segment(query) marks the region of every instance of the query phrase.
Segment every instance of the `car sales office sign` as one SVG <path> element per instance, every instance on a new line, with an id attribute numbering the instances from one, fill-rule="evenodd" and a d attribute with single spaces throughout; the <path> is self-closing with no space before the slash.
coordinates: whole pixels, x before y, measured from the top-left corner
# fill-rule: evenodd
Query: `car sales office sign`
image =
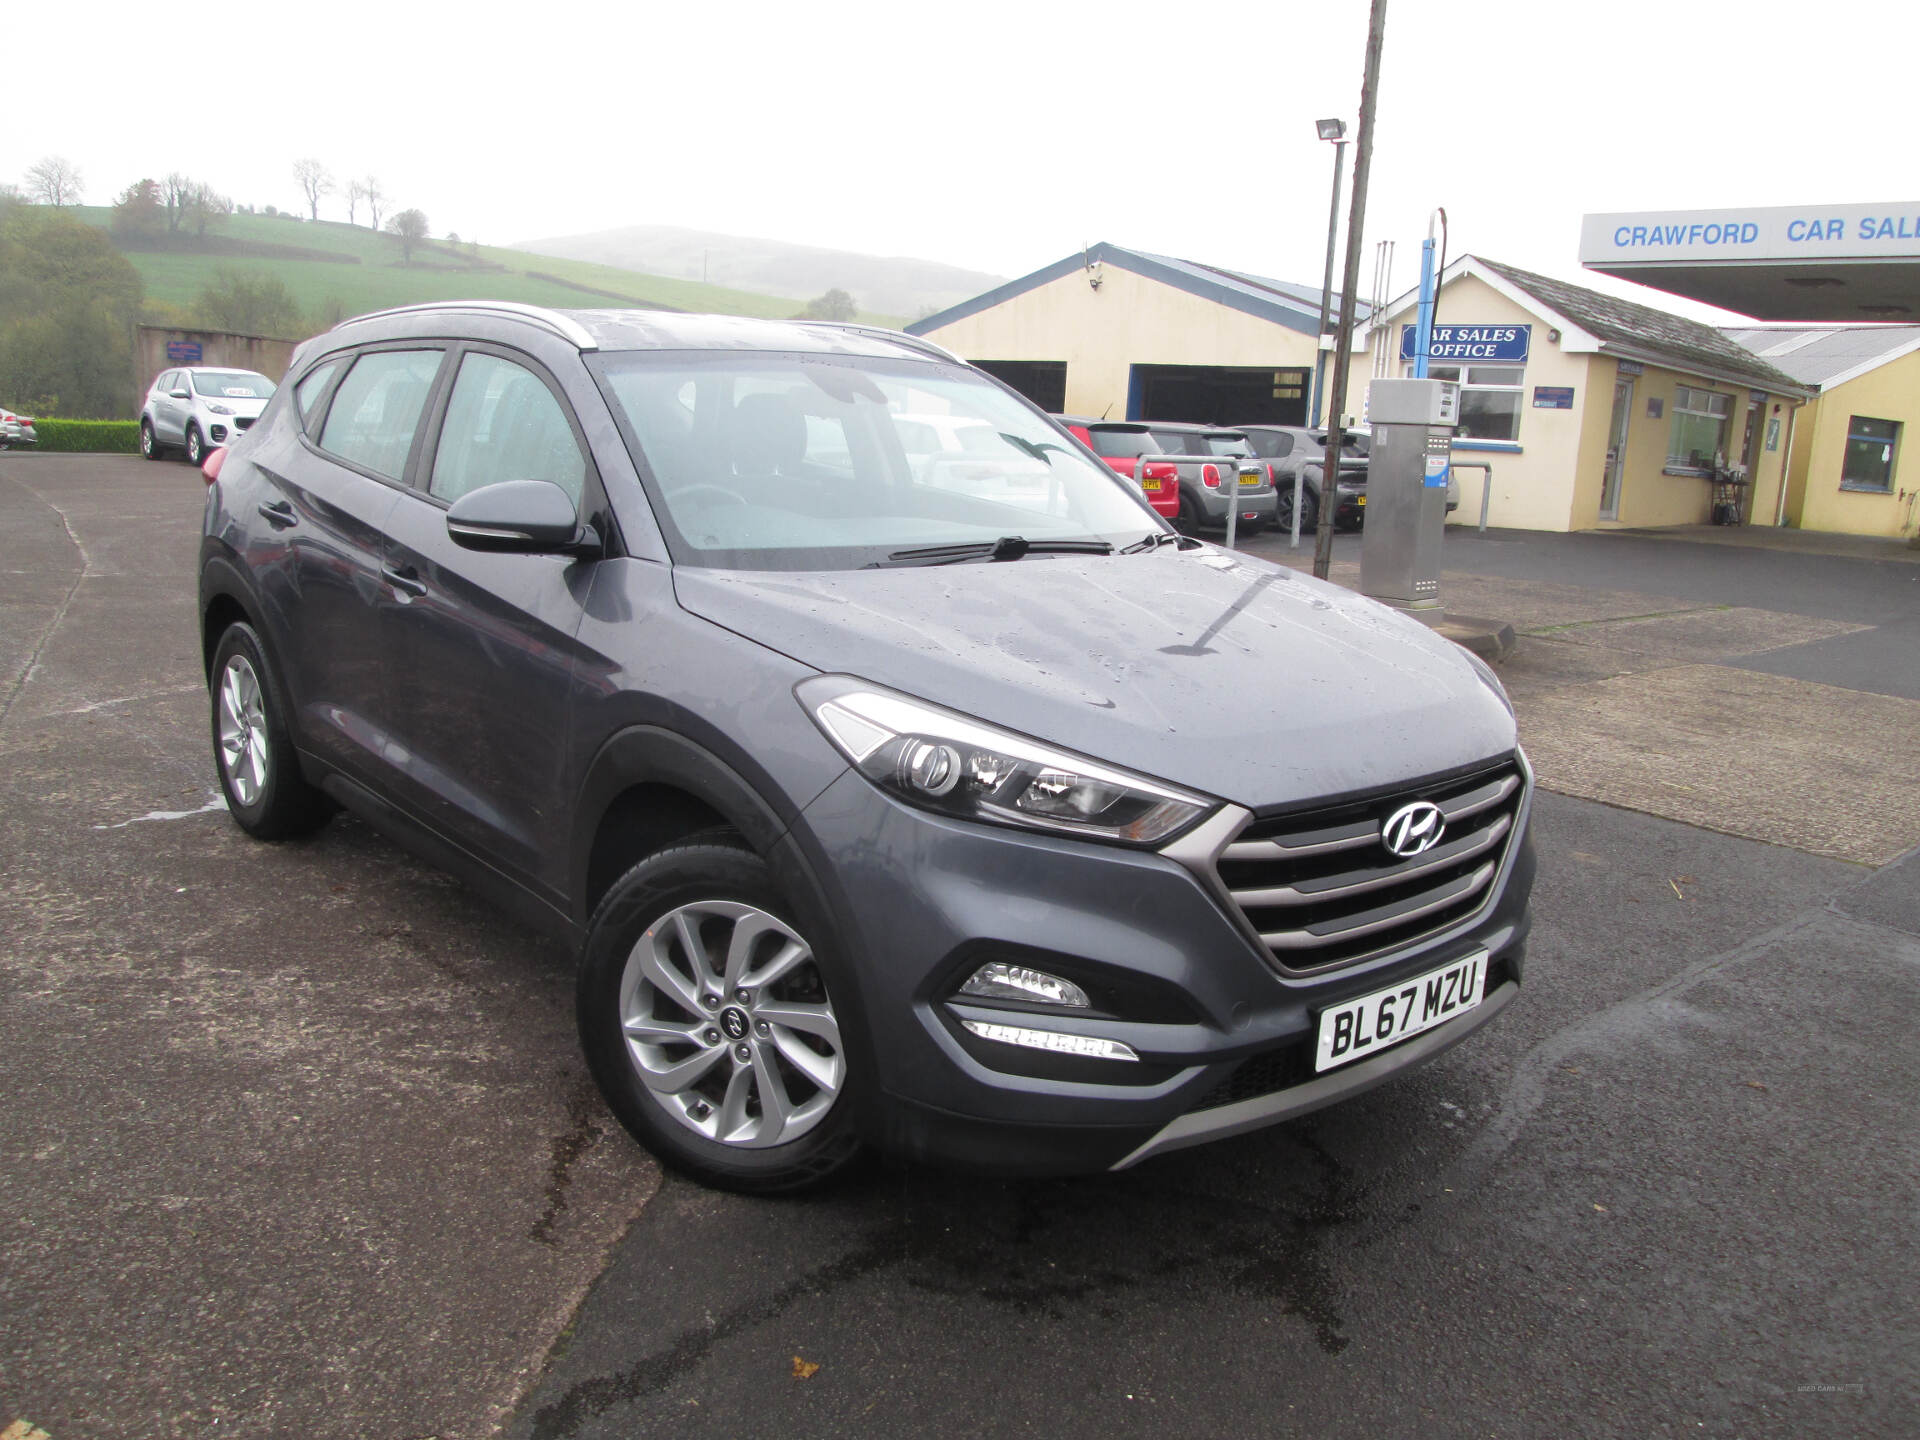
<path id="1" fill-rule="evenodd" d="M 1429 362 L 1455 362 L 1468 361 L 1522 363 L 1528 360 L 1531 326 L 1526 324 L 1514 325 L 1449 324 L 1433 326 L 1428 355 Z M 1408 324 L 1401 329 L 1400 359 L 1406 363 L 1415 359 L 1415 326 Z"/>

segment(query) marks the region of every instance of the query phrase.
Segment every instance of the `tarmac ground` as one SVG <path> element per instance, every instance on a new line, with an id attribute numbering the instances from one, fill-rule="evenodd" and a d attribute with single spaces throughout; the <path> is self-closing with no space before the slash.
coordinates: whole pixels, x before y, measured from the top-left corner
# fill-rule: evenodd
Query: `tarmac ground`
<path id="1" fill-rule="evenodd" d="M 754 1202 L 667 1180 L 600 1107 L 576 1055 L 568 958 L 345 818 L 302 844 L 254 845 L 219 811 L 193 623 L 192 573 L 203 487 L 185 466 L 53 455 L 0 457 L 0 1004 L 8 1054 L 0 1117 L 0 1428 L 28 1421 L 54 1440 L 130 1436 L 405 1437 L 709 1435 L 1911 1435 L 1920 1425 L 1913 1221 L 1920 935 L 1920 564 L 1889 552 L 1647 536 L 1448 532 L 1448 605 L 1512 622 L 1519 644 L 1502 669 L 1539 775 L 1537 919 L 1521 1001 L 1470 1043 L 1352 1103 L 1261 1133 L 1077 1182 L 986 1183 L 873 1162 L 820 1197 Z M 1340 538 L 1334 579 L 1357 576 L 1357 542 Z"/>

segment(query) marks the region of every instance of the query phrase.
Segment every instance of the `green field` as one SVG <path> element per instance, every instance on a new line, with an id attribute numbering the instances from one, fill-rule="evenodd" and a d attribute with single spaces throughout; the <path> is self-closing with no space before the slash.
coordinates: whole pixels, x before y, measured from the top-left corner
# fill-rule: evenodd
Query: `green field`
<path id="1" fill-rule="evenodd" d="M 794 300 L 496 247 L 452 247 L 439 240 L 416 247 L 413 264 L 403 266 L 397 241 L 361 226 L 237 213 L 209 232 L 212 252 L 126 250 L 126 255 L 142 276 L 149 299 L 187 308 L 222 267 L 275 274 L 307 313 L 318 316 L 336 308 L 349 315 L 405 304 L 444 299 L 500 299 L 565 308 L 661 306 L 679 310 L 778 318 L 791 317 L 801 306 Z M 108 207 L 78 207 L 78 217 L 104 229 L 112 216 Z M 272 253 L 274 247 L 338 254 L 340 261 Z M 862 322 L 898 326 L 900 318 L 862 313 Z"/>

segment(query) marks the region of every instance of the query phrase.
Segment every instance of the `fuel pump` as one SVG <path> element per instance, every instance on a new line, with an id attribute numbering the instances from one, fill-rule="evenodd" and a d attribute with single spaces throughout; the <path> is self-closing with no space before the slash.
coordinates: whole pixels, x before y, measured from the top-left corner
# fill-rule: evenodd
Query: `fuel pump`
<path id="1" fill-rule="evenodd" d="M 1433 379 L 1376 379 L 1369 386 L 1367 409 L 1371 438 L 1361 564 L 1361 592 L 1436 626 L 1444 619 L 1439 580 L 1453 432 L 1458 422 L 1458 385 Z"/>

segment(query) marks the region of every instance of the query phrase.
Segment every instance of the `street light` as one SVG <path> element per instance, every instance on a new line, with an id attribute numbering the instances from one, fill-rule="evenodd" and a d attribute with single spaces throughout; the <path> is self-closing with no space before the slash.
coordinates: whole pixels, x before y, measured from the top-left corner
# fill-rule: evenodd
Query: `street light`
<path id="1" fill-rule="evenodd" d="M 1335 154 L 1318 333 L 1310 422 L 1312 428 L 1320 426 L 1325 381 L 1325 373 L 1330 344 L 1329 325 L 1332 277 L 1342 176 L 1346 126 L 1343 119 L 1334 118 L 1315 121 L 1318 139 L 1334 144 Z"/>

